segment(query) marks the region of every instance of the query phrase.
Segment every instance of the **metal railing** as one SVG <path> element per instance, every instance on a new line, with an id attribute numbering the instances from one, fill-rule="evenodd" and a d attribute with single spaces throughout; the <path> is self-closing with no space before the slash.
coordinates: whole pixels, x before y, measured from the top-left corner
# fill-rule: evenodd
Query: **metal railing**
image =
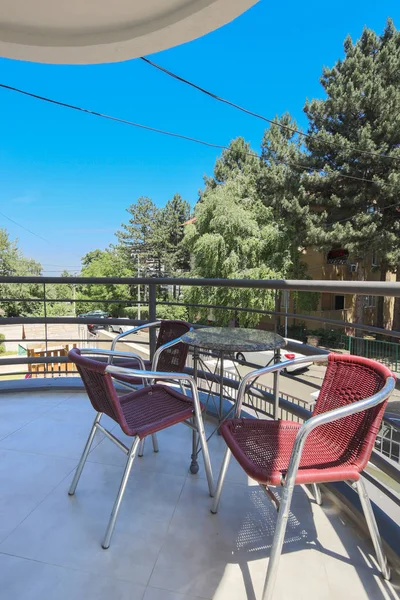
<path id="1" fill-rule="evenodd" d="M 400 372 L 400 357 L 399 344 L 387 341 L 368 338 L 363 338 L 351 336 L 342 336 L 342 340 L 345 348 L 352 354 L 374 359 L 386 365 L 395 372 Z"/>

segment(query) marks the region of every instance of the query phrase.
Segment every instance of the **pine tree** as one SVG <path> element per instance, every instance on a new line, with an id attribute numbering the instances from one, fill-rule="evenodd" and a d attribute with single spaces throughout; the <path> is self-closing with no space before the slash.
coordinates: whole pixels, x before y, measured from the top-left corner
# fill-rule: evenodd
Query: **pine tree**
<path id="1" fill-rule="evenodd" d="M 189 220 L 191 212 L 190 204 L 178 194 L 175 194 L 172 199 L 168 200 L 164 208 L 160 209 L 154 233 L 155 238 L 158 240 L 163 251 L 163 255 L 164 271 L 166 275 L 172 276 L 189 269 L 190 265 L 190 254 L 186 248 L 182 246 L 181 242 L 184 235 L 184 229 L 183 224 Z"/>
<path id="2" fill-rule="evenodd" d="M 276 117 L 276 121 L 280 123 L 283 127 L 273 124 L 265 131 L 261 145 L 263 163 L 257 178 L 257 188 L 264 205 L 272 209 L 275 221 L 289 245 L 291 264 L 288 276 L 294 278 L 304 278 L 306 269 L 300 258 L 300 250 L 305 247 L 310 220 L 309 201 L 302 186 L 303 167 L 307 160 L 302 145 L 302 139 L 294 132 L 298 127 L 296 122 L 287 113 L 280 118 Z"/>
<path id="3" fill-rule="evenodd" d="M 127 264 L 133 271 L 137 271 L 137 264 L 146 265 L 149 260 L 153 261 L 158 249 L 154 247 L 153 238 L 154 225 L 156 221 L 158 213 L 158 209 L 151 199 L 147 197 L 140 197 L 135 203 L 131 204 L 127 211 L 130 215 L 128 223 L 121 223 L 122 230 L 117 231 L 116 236 L 120 243 L 121 249 L 125 257 Z"/>
<path id="4" fill-rule="evenodd" d="M 305 176 L 305 184 L 309 194 L 310 204 L 321 218 L 309 231 L 310 242 L 327 249 L 336 245 L 347 249 L 359 264 L 358 278 L 363 279 L 363 266 L 373 250 L 379 258 L 380 279 L 384 281 L 389 271 L 396 271 L 400 262 L 400 215 L 399 211 L 400 173 L 400 33 L 395 28 L 390 19 L 381 37 L 371 30 L 366 28 L 355 45 L 349 37 L 344 42 L 345 58 L 337 62 L 333 68 L 324 69 L 321 81 L 327 98 L 307 102 L 304 109 L 310 121 L 309 136 L 306 141 L 310 156 L 310 168 L 313 173 Z M 378 305 L 378 325 L 383 326 L 383 298 Z"/>

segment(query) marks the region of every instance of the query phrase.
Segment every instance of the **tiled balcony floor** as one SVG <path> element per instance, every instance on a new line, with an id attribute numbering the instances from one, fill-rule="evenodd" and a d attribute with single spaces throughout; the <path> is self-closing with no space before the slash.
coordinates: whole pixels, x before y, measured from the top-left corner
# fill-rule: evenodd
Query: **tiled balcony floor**
<path id="1" fill-rule="evenodd" d="M 74 498 L 69 498 L 67 490 L 94 415 L 84 393 L 29 393 L 0 395 L 0 598 L 6 600 L 187 600 L 203 599 L 228 600 L 258 600 L 261 593 L 276 515 L 272 506 L 259 487 L 250 482 L 232 459 L 218 515 L 210 515 L 210 500 L 202 463 L 198 476 L 189 475 L 191 433 L 181 424 L 159 434 L 160 453 L 154 454 L 149 442 L 143 459 L 136 459 L 109 550 L 103 550 L 100 545 L 119 483 L 125 456 L 108 440 L 97 437 Z M 323 507 L 316 506 L 307 490 L 298 487 L 295 496 L 274 598 L 278 600 L 315 600 L 352 599 L 395 600 L 399 589 L 397 577 L 389 584 L 379 576 L 369 545 L 326 498 Z M 223 439 L 213 436 L 209 446 L 216 478 L 224 449 Z"/>

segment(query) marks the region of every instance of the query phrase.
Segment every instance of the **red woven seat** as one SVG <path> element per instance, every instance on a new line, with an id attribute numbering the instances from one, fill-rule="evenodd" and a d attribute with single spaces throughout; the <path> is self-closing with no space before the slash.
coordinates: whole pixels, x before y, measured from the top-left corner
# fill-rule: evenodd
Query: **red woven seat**
<path id="1" fill-rule="evenodd" d="M 139 436 L 141 439 L 149 435 L 183 421 L 189 419 L 193 416 L 193 399 L 169 387 L 156 384 L 125 395 L 120 400 L 121 408 L 125 422 L 121 422 L 121 427 L 126 434 L 132 436 Z"/>
<path id="2" fill-rule="evenodd" d="M 276 486 L 281 484 L 282 476 L 286 475 L 296 436 L 301 425 L 290 421 L 277 421 L 257 420 L 252 422 L 248 419 L 235 419 L 224 423 L 221 428 L 221 432 L 233 455 L 248 475 L 261 484 Z M 295 480 L 296 484 L 303 484 L 329 482 L 344 480 L 358 480 L 360 475 L 357 467 L 352 462 L 352 456 L 347 453 L 343 456 L 329 445 L 316 429 L 309 437 L 303 450 L 299 469 Z"/>

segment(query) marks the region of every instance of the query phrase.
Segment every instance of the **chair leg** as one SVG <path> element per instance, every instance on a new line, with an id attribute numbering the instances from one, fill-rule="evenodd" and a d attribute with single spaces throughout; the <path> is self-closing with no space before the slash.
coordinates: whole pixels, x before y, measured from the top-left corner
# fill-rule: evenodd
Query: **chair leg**
<path id="1" fill-rule="evenodd" d="M 379 531 L 368 494 L 364 481 L 360 478 L 356 483 L 357 489 L 364 514 L 368 527 L 375 551 L 380 569 L 385 580 L 389 580 L 391 576 L 390 569 L 387 563 L 387 559 L 383 549 L 381 537 Z"/>
<path id="2" fill-rule="evenodd" d="M 231 456 L 231 450 L 227 446 L 225 453 L 218 480 L 214 499 L 211 511 L 214 515 L 218 512 L 218 508 L 220 500 L 222 489 L 229 464 Z"/>
<path id="3" fill-rule="evenodd" d="M 157 453 L 159 452 L 159 448 L 158 443 L 157 434 L 152 434 L 152 438 L 153 450 L 156 454 Z"/>
<path id="4" fill-rule="evenodd" d="M 97 425 L 100 421 L 103 413 L 98 412 L 95 418 L 79 462 L 73 479 L 69 489 L 68 494 L 72 496 L 75 492 L 86 461 L 89 453 L 96 433 Z"/>
<path id="5" fill-rule="evenodd" d="M 133 441 L 128 457 L 118 493 L 111 513 L 110 518 L 102 545 L 103 549 L 108 549 L 109 547 L 111 538 L 113 533 L 120 508 L 122 500 L 124 495 L 131 470 L 137 449 L 141 440 L 137 436 Z"/>
<path id="6" fill-rule="evenodd" d="M 140 442 L 139 446 L 138 455 L 139 458 L 142 458 L 144 454 L 145 443 L 145 439 L 147 438 L 143 438 Z"/>
<path id="7" fill-rule="evenodd" d="M 273 600 L 273 593 L 281 554 L 289 515 L 294 486 L 283 486 L 283 494 L 279 509 L 277 522 L 272 546 L 262 598 L 262 600 Z"/>
<path id="8" fill-rule="evenodd" d="M 206 437 L 205 433 L 203 420 L 201 415 L 199 416 L 196 415 L 195 418 L 197 429 L 197 433 L 199 437 L 203 456 L 204 465 L 206 473 L 210 496 L 213 497 L 214 495 L 214 483 L 211 464 Z M 197 441 L 196 444 L 197 447 Z"/>
<path id="9" fill-rule="evenodd" d="M 316 502 L 318 505 L 322 505 L 322 498 L 320 489 L 318 485 L 318 484 L 313 483 L 312 486 L 314 498 Z"/>

